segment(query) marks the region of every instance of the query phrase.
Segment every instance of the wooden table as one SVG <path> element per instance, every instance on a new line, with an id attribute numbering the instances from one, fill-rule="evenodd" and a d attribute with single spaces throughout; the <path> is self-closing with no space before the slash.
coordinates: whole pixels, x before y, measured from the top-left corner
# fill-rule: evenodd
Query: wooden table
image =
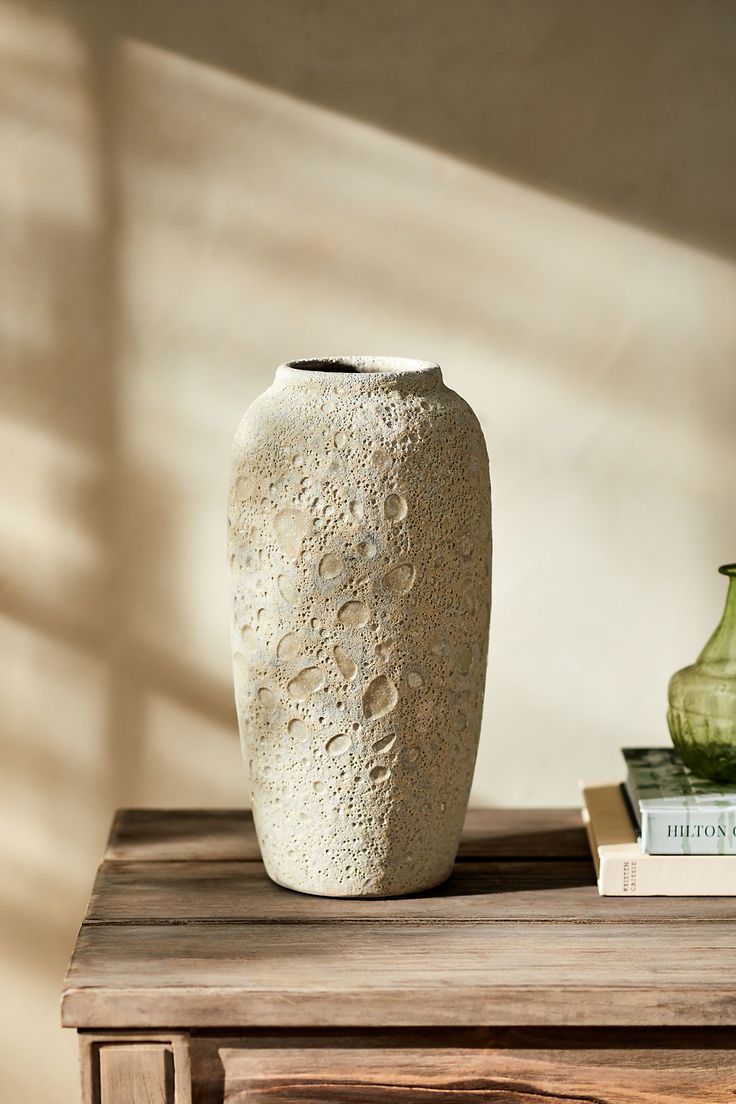
<path id="1" fill-rule="evenodd" d="M 127 810 L 117 814 L 64 987 L 63 1024 L 79 1030 L 84 1104 L 343 1104 L 461 1102 L 600 1104 L 730 1101 L 736 1100 L 736 926 L 732 899 L 599 898 L 579 813 L 565 810 L 470 811 L 454 876 L 441 889 L 421 896 L 391 900 L 337 900 L 304 896 L 275 886 L 266 877 L 248 812 Z"/>

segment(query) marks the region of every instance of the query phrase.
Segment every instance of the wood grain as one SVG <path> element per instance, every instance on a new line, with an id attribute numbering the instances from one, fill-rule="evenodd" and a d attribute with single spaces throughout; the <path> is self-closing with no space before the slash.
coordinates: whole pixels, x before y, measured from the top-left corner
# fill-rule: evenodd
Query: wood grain
<path id="1" fill-rule="evenodd" d="M 254 923 L 285 922 L 307 924 L 353 921 L 411 923 L 433 922 L 560 921 L 594 924 L 619 922 L 659 924 L 667 920 L 731 920 L 735 903 L 729 898 L 641 898 L 599 897 L 591 861 L 470 861 L 458 863 L 451 878 L 442 887 L 420 896 L 383 900 L 333 899 L 306 896 L 275 885 L 258 862 L 104 862 L 98 873 L 87 913 L 87 921 L 125 923 L 199 921 L 246 921 Z"/>
<path id="2" fill-rule="evenodd" d="M 194 1033 L 196 1101 L 362 1104 L 486 1099 L 499 1102 L 584 1101 L 588 1104 L 665 1104 L 730 1099 L 734 1087 L 733 1031 L 714 1058 L 718 1030 L 736 1026 L 736 929 L 732 899 L 599 898 L 577 811 L 492 810 L 469 813 L 460 858 L 450 881 L 436 891 L 411 898 L 377 901 L 322 899 L 294 893 L 271 884 L 260 861 L 250 814 L 228 811 L 123 811 L 117 818 L 71 964 L 63 998 L 63 1022 L 73 1027 L 122 1031 L 172 1032 L 172 1026 Z M 217 1047 L 203 1032 L 235 1032 L 238 1037 Z M 688 1028 L 689 1049 L 674 1040 L 679 1028 Z M 188 1074 L 179 1073 L 182 1094 L 189 1092 Z M 659 1027 L 668 1029 L 656 1046 L 651 1042 Z M 376 1032 L 392 1029 L 379 1048 Z M 564 1026 L 567 1041 L 552 1036 Z M 621 1031 L 638 1029 L 622 1043 Z"/>
<path id="3" fill-rule="evenodd" d="M 106 860 L 156 861 L 261 861 L 251 813 L 247 810 L 178 810 L 124 809 L 116 812 L 105 854 Z M 523 859 L 589 860 L 590 852 L 578 809 L 470 809 L 467 815 L 459 855 L 460 859 L 506 858 Z"/>
<path id="4" fill-rule="evenodd" d="M 253 823 L 252 813 L 248 810 L 204 809 L 195 810 L 179 809 L 119 809 L 114 816 L 104 856 L 106 860 L 167 861 L 260 861 L 260 852 Z"/>
<path id="5" fill-rule="evenodd" d="M 489 1032 L 426 1034 L 334 1035 L 315 1037 L 278 1036 L 253 1038 L 201 1037 L 192 1039 L 192 1072 L 198 1104 L 379 1104 L 427 1104 L 441 1100 L 453 1104 L 476 1104 L 479 1100 L 504 1104 L 636 1104 L 694 1104 L 718 1104 L 732 1097 L 736 1079 L 736 1057 L 732 1039 L 713 1032 L 709 1040 L 688 1038 L 688 1050 L 655 1036 L 647 1044 L 632 1032 L 587 1037 L 585 1032 L 551 1035 L 517 1032 L 493 1039 Z"/>
<path id="6" fill-rule="evenodd" d="M 133 1102 L 144 1104 L 174 1104 L 173 1056 L 169 1047 L 154 1043 L 139 1043 L 135 1044 L 106 1045 L 99 1050 L 99 1068 L 100 1104 L 129 1104 Z"/>
<path id="7" fill-rule="evenodd" d="M 714 920 L 707 924 L 684 922 L 657 925 L 548 923 L 310 924 L 189 923 L 154 925 L 88 923 L 82 926 L 63 997 L 63 1018 L 66 1026 L 157 1027 L 174 1024 L 203 1026 L 446 1025 L 736 1024 L 736 942 L 733 923 Z"/>
<path id="8" fill-rule="evenodd" d="M 138 1104 L 138 1102 L 159 1101 L 161 1094 L 162 1070 L 167 1104 L 192 1104 L 191 1091 L 191 1070 L 188 1033 L 130 1032 L 122 1033 L 79 1031 L 79 1050 L 82 1104 L 119 1104 Z"/>

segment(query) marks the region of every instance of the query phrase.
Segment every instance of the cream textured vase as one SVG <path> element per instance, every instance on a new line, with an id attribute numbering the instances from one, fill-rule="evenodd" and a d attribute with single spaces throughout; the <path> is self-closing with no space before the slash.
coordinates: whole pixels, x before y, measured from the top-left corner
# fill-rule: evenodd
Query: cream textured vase
<path id="1" fill-rule="evenodd" d="M 273 881 L 303 892 L 332 896 L 388 896 L 418 891 L 441 883 L 450 873 L 463 825 L 478 743 L 484 689 L 490 604 L 491 528 L 488 460 L 479 422 L 463 399 L 445 387 L 437 364 L 377 356 L 291 362 L 278 368 L 273 385 L 246 412 L 235 439 L 230 503 L 229 546 L 233 593 L 233 642 L 235 689 L 242 745 L 251 781 L 254 818 L 266 868 Z"/>

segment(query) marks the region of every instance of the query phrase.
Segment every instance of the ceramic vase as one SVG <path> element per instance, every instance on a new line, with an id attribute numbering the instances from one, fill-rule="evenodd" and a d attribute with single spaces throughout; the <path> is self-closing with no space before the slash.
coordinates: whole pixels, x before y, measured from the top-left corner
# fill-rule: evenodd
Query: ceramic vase
<path id="1" fill-rule="evenodd" d="M 451 872 L 464 820 L 478 743 L 485 679 L 491 587 L 491 524 L 488 462 L 482 431 L 468 404 L 444 385 L 440 367 L 426 362 L 380 357 L 348 357 L 287 363 L 278 368 L 273 385 L 247 410 L 235 438 L 229 514 L 229 545 L 233 598 L 232 639 L 236 701 L 243 752 L 250 776 L 253 813 L 266 870 L 276 883 L 307 893 L 331 896 L 390 896 L 420 891 L 442 882 Z"/>
<path id="2" fill-rule="evenodd" d="M 698 776 L 727 784 L 736 783 L 736 563 L 719 567 L 720 572 L 730 578 L 723 617 L 700 654 L 696 663 L 675 673 L 669 683 L 668 723 L 674 746 L 683 762 Z"/>

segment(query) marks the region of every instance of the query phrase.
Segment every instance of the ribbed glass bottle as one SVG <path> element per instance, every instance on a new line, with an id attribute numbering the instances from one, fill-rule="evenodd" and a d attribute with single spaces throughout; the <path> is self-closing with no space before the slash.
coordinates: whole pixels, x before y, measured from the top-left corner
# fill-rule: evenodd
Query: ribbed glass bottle
<path id="1" fill-rule="evenodd" d="M 685 764 L 698 776 L 724 783 L 736 783 L 736 564 L 727 564 L 718 569 L 730 579 L 725 608 L 720 623 L 700 654 L 696 663 L 677 672 L 670 680 L 668 722 L 674 746 Z"/>

